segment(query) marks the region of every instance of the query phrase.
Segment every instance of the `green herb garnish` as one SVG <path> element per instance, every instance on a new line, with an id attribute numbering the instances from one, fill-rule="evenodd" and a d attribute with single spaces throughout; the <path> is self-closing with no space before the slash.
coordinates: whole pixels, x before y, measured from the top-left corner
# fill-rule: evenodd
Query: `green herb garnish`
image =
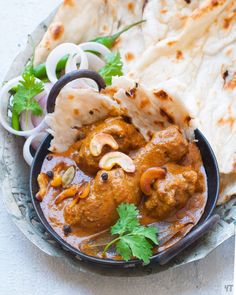
<path id="1" fill-rule="evenodd" d="M 153 226 L 146 227 L 141 225 L 138 218 L 139 212 L 135 205 L 122 203 L 118 206 L 117 211 L 119 215 L 119 219 L 114 226 L 111 227 L 111 235 L 120 235 L 105 246 L 103 254 L 113 245 L 115 245 L 117 253 L 121 255 L 123 259 L 127 261 L 131 259 L 131 257 L 135 257 L 141 260 L 146 264 L 150 263 L 150 258 L 153 254 L 152 252 L 153 244 L 158 245 L 157 234 L 157 228 Z"/>
<path id="2" fill-rule="evenodd" d="M 118 32 L 110 36 L 108 36 L 98 37 L 90 41 L 96 42 L 102 44 L 108 48 L 111 49 L 115 44 L 115 43 L 120 36 L 125 32 L 138 25 L 146 21 L 144 20 L 142 20 L 127 26 L 125 28 Z"/>
<path id="3" fill-rule="evenodd" d="M 43 113 L 43 111 L 39 104 L 35 99 L 34 97 L 40 93 L 44 90 L 44 87 L 42 81 L 38 82 L 32 73 L 32 67 L 28 66 L 27 66 L 23 74 L 22 75 L 22 80 L 19 81 L 19 83 L 15 89 L 16 92 L 15 92 L 13 100 L 12 117 L 12 127 L 17 130 L 19 130 L 19 125 L 17 125 L 17 119 L 19 124 L 19 117 L 22 112 L 26 111 L 26 121 L 28 117 L 28 112 L 31 111 L 33 115 L 37 116 L 41 116 Z M 26 127 L 28 124 L 28 122 L 26 122 Z"/>
<path id="4" fill-rule="evenodd" d="M 122 69 L 123 65 L 119 51 L 115 53 L 112 53 L 106 56 L 106 59 L 107 63 L 99 70 L 99 74 L 102 76 L 106 83 L 106 85 L 111 85 L 113 76 L 122 76 L 123 74 L 123 73 Z"/>

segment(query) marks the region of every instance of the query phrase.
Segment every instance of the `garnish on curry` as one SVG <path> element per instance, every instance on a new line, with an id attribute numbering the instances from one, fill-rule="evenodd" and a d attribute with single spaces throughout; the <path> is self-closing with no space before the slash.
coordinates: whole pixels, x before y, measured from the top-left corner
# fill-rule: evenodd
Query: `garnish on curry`
<path id="1" fill-rule="evenodd" d="M 151 246 L 151 253 L 156 253 L 169 247 L 178 241 L 182 236 L 188 232 L 202 213 L 206 198 L 206 178 L 199 150 L 194 142 L 189 142 L 176 125 L 172 125 L 167 128 L 152 134 L 149 141 L 146 140 L 127 117 L 111 117 L 91 125 L 84 126 L 78 129 L 77 140 L 66 152 L 49 154 L 44 161 L 41 172 L 38 177 L 39 191 L 36 197 L 40 200 L 42 209 L 49 223 L 58 234 L 71 245 L 89 255 L 105 258 L 122 259 L 128 260 L 136 254 L 125 244 L 127 251 L 125 255 L 112 241 L 116 238 L 119 242 L 118 232 L 110 231 L 119 218 L 122 219 L 122 212 L 118 208 L 131 204 L 139 209 L 132 217 L 137 218 L 135 227 L 130 231 L 126 229 L 122 233 L 131 235 L 140 227 L 144 230 L 149 227 L 152 232 L 152 238 L 145 238 L 144 244 Z M 154 237 L 158 230 L 159 247 Z M 137 256 L 148 263 L 148 257 Z M 114 246 L 106 247 L 109 243 Z"/>

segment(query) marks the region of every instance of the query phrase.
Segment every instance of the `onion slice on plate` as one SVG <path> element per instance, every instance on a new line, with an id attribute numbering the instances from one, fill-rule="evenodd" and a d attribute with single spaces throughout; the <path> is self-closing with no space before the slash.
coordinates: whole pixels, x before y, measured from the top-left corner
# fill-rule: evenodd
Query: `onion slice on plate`
<path id="1" fill-rule="evenodd" d="M 105 57 L 107 55 L 111 53 L 111 51 L 105 46 L 99 43 L 95 42 L 87 42 L 79 44 L 79 46 L 82 50 L 86 51 L 87 50 L 94 51 L 99 53 Z"/>
<path id="2" fill-rule="evenodd" d="M 31 165 L 33 161 L 33 157 L 30 150 L 31 145 L 35 144 L 34 145 L 33 147 L 36 149 L 47 133 L 48 132 L 39 132 L 41 133 L 33 134 L 29 137 L 27 139 L 24 144 L 23 151 L 23 156 L 28 165 Z M 38 142 L 35 142 L 36 141 Z"/>
<path id="3" fill-rule="evenodd" d="M 9 96 L 9 92 L 12 88 L 12 87 L 17 85 L 22 78 L 23 77 L 19 76 L 7 82 L 0 90 L 0 122 L 3 127 L 9 132 L 15 135 L 27 137 L 35 133 L 39 132 L 47 127 L 46 122 L 45 124 L 44 119 L 36 128 L 29 130 L 23 131 L 19 131 L 12 128 L 10 124 L 8 114 Z M 36 78 L 37 81 L 41 81 L 40 80 Z"/>
<path id="4" fill-rule="evenodd" d="M 88 52 L 86 52 L 87 57 L 89 65 L 89 69 L 96 71 L 99 71 L 105 64 L 105 62 L 100 58 L 96 55 L 92 53 Z"/>
<path id="5" fill-rule="evenodd" d="M 57 82 L 58 80 L 56 73 L 57 64 L 61 58 L 68 54 L 70 55 L 68 60 L 70 65 L 70 59 L 75 55 L 79 54 L 81 59 L 80 60 L 80 64 L 81 68 L 86 69 L 88 68 L 88 63 L 87 59 L 86 54 L 84 54 L 83 50 L 76 45 L 72 43 L 63 43 L 55 48 L 55 49 L 51 51 L 46 61 L 46 70 L 48 79 L 53 83 L 53 84 Z"/>

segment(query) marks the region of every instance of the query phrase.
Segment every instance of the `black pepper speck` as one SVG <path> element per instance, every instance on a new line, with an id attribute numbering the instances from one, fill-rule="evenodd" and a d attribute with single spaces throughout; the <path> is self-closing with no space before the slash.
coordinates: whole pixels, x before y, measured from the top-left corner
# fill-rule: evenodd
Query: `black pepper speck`
<path id="1" fill-rule="evenodd" d="M 53 156 L 51 155 L 49 155 L 45 158 L 49 161 L 51 161 L 53 158 Z"/>
<path id="2" fill-rule="evenodd" d="M 84 132 L 80 132 L 77 137 L 79 141 L 80 140 L 85 139 L 86 135 Z"/>
<path id="3" fill-rule="evenodd" d="M 53 171 L 47 171 L 47 173 L 46 173 L 49 178 L 51 179 L 55 176 L 54 175 Z"/>
<path id="4" fill-rule="evenodd" d="M 107 181 L 108 179 L 108 173 L 104 172 L 105 173 L 102 173 L 101 177 L 103 181 Z"/>
<path id="5" fill-rule="evenodd" d="M 70 225 L 64 225 L 63 228 L 64 235 L 66 236 L 70 234 L 72 232 L 71 227 Z"/>

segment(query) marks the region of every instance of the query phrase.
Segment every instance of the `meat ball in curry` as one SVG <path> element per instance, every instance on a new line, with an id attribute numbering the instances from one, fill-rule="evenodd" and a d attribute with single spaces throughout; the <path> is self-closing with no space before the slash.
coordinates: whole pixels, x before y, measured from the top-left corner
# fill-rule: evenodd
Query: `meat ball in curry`
<path id="1" fill-rule="evenodd" d="M 154 133 L 154 134 L 150 142 L 148 142 L 145 146 L 140 149 L 133 155 L 134 161 L 138 171 L 141 173 L 150 167 L 155 167 L 161 166 L 169 162 L 176 162 L 181 160 L 188 152 L 189 145 L 187 141 L 177 126 L 174 125 L 169 127 L 164 130 Z"/>
<path id="2" fill-rule="evenodd" d="M 141 198 L 141 191 L 138 184 L 140 179 L 135 175 L 125 173 L 121 167 L 110 171 L 106 171 L 102 170 L 98 172 L 95 178 L 91 182 L 90 195 L 85 199 L 81 199 L 78 204 L 71 208 L 69 206 L 65 207 L 64 214 L 65 223 L 72 225 L 76 225 L 90 233 L 95 233 L 108 228 L 115 223 L 118 218 L 118 215 L 116 209 L 119 204 L 124 202 L 139 205 Z M 105 173 L 106 177 L 103 177 Z"/>
<path id="3" fill-rule="evenodd" d="M 90 174 L 95 174 L 100 169 L 98 165 L 100 160 L 104 154 L 111 151 L 113 149 L 107 144 L 105 136 L 110 134 L 117 144 L 117 150 L 122 151 L 120 152 L 128 153 L 132 150 L 137 149 L 145 145 L 145 141 L 143 137 L 136 129 L 133 125 L 126 122 L 121 118 L 109 118 L 104 121 L 96 126 L 92 130 L 81 143 L 80 147 L 78 151 L 74 153 L 73 158 L 81 169 L 86 172 Z M 96 142 L 96 145 L 102 144 L 102 149 L 100 154 L 96 156 L 93 155 L 91 151 L 91 142 L 95 136 L 101 134 L 100 142 Z"/>
<path id="4" fill-rule="evenodd" d="M 157 219 L 158 220 L 162 220 L 171 216 L 178 210 L 184 207 L 189 199 L 195 192 L 199 190 L 198 179 L 200 174 L 189 166 L 182 166 L 172 163 L 170 163 L 165 166 L 167 172 L 164 178 L 157 180 L 153 185 L 150 195 L 145 198 L 146 200 L 144 205 L 147 210 L 149 215 Z"/>

